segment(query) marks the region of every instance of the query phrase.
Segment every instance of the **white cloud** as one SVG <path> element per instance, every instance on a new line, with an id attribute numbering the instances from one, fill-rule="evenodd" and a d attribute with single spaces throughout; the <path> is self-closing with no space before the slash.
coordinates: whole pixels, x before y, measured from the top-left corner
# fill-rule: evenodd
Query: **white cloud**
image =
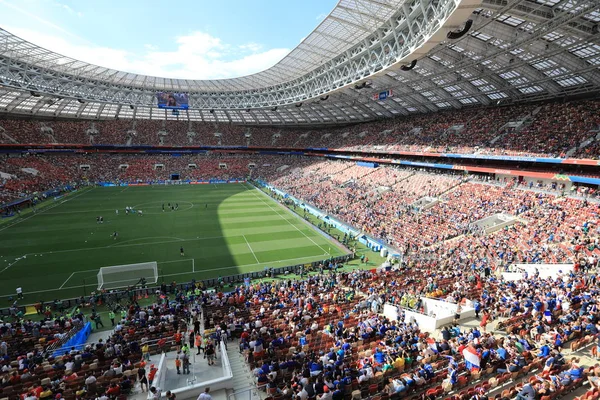
<path id="1" fill-rule="evenodd" d="M 147 44 L 134 53 L 123 49 L 104 47 L 83 43 L 74 43 L 63 38 L 31 30 L 7 27 L 7 30 L 35 44 L 66 56 L 105 67 L 146 75 L 187 79 L 219 79 L 243 76 L 262 71 L 274 65 L 291 50 L 283 48 L 264 50 L 259 44 L 251 43 L 240 46 L 232 46 L 205 32 L 196 32 L 175 38 L 176 48 L 171 51 L 159 51 L 155 45 Z"/>
<path id="2" fill-rule="evenodd" d="M 83 13 L 79 11 L 74 10 L 73 8 L 66 4 L 58 2 L 54 2 L 53 5 L 59 7 L 64 10 L 70 15 L 80 17 L 80 19 L 83 15 Z"/>
<path id="3" fill-rule="evenodd" d="M 257 43 L 251 43 L 253 42 L 245 44 L 239 46 L 240 50 L 246 51 L 257 52 L 261 50 L 263 46 Z"/>
<path id="4" fill-rule="evenodd" d="M 62 4 L 58 3 L 59 7 L 60 6 L 70 14 L 75 14 L 75 11 L 69 6 L 65 4 Z"/>
<path id="5" fill-rule="evenodd" d="M 48 27 L 79 40 L 82 41 L 87 41 L 67 30 L 60 26 L 46 19 L 32 13 L 25 9 L 4 0 L 0 0 L 0 4 L 5 5 L 18 12 L 26 16 L 35 20 Z"/>

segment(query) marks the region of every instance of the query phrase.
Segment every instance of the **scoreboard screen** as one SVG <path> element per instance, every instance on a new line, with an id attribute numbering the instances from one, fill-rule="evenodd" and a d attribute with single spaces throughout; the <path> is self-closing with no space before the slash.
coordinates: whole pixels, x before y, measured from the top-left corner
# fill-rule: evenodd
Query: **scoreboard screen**
<path id="1" fill-rule="evenodd" d="M 188 109 L 189 105 L 189 101 L 187 93 L 167 92 L 157 92 L 156 95 L 157 100 L 157 104 L 159 108 L 163 108 L 176 110 L 183 109 Z"/>

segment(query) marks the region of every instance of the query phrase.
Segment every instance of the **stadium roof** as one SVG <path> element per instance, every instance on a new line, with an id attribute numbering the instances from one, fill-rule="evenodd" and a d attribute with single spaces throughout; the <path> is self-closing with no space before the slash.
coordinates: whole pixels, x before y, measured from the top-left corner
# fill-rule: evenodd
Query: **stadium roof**
<path id="1" fill-rule="evenodd" d="M 503 101 L 518 102 L 560 97 L 573 94 L 600 93 L 600 36 L 597 31 L 600 20 L 600 2 L 595 0 L 436 0 L 340 0 L 333 10 L 310 35 L 276 65 L 262 72 L 241 78 L 214 80 L 185 80 L 145 76 L 114 70 L 72 59 L 39 47 L 0 29 L 0 110 L 9 113 L 72 118 L 129 118 L 184 119 L 245 124 L 305 124 L 348 123 L 407 114 L 476 105 L 488 105 Z M 155 106 L 155 91 L 189 92 L 190 109 L 176 115 Z M 387 99 L 379 100 L 379 92 L 386 92 Z M 448 32 L 455 32 L 452 39 L 447 37 Z M 469 18 L 473 26 L 464 26 Z M 409 63 L 417 59 L 414 69 Z"/>

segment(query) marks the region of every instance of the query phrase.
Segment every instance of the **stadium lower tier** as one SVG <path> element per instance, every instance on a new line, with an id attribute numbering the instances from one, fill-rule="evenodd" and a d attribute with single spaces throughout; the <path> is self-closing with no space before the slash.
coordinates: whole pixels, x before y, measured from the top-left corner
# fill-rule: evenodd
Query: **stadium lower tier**
<path id="1" fill-rule="evenodd" d="M 96 329 L 102 325 L 101 317 L 90 307 L 83 304 L 72 312 L 38 304 L 42 321 L 24 320 L 16 316 L 2 323 L 0 394 L 9 400 L 58 398 L 68 400 L 104 398 L 121 399 L 154 385 L 155 365 L 144 362 L 149 355 L 171 352 L 167 360 L 192 352 L 200 342 L 209 355 L 220 342 L 239 337 L 239 350 L 244 354 L 255 385 L 273 398 L 364 399 L 440 399 L 469 400 L 489 398 L 513 399 L 533 393 L 540 397 L 574 399 L 573 391 L 581 390 L 587 398 L 593 398 L 598 387 L 580 390 L 586 379 L 595 386 L 599 370 L 579 357 L 587 355 L 600 327 L 596 310 L 600 300 L 591 264 L 580 265 L 567 277 L 554 280 L 531 276 L 519 282 L 501 282 L 470 266 L 468 259 L 444 266 L 432 260 L 411 260 L 409 256 L 398 270 L 385 273 L 358 270 L 294 280 L 280 280 L 243 285 L 227 293 L 186 286 L 162 285 L 152 305 L 123 301 L 125 306 L 110 317 L 115 320 L 115 331 L 103 343 L 90 343 L 57 357 L 47 350 L 79 330 L 88 317 Z M 442 300 L 448 305 L 472 303 L 478 316 L 468 328 L 463 320 L 442 328 L 438 335 L 422 328 L 401 314 L 398 320 L 381 314 L 383 303 L 422 312 L 421 296 Z M 99 293 L 85 300 L 97 306 L 110 300 L 113 294 Z M 204 315 L 206 331 L 199 335 L 200 315 Z"/>
<path id="2" fill-rule="evenodd" d="M 177 342 L 200 342 L 187 322 L 200 316 L 195 310 L 204 306 L 205 326 L 216 330 L 205 339 L 216 344 L 224 337 L 237 337 L 257 385 L 274 398 L 317 398 L 327 400 L 423 398 L 469 400 L 487 395 L 510 399 L 530 393 L 570 398 L 589 376 L 593 386 L 599 371 L 575 357 L 582 355 L 580 348 L 597 340 L 600 298 L 595 274 L 599 254 L 598 204 L 594 191 L 533 182 L 462 175 L 438 174 L 386 166 L 372 168 L 345 161 L 329 161 L 292 157 L 248 157 L 103 155 L 48 155 L 4 159 L 0 171 L 15 176 L 5 180 L 4 189 L 14 181 L 31 180 L 22 186 L 22 192 L 73 183 L 128 180 L 132 182 L 168 179 L 178 172 L 181 179 L 236 178 L 250 175 L 394 245 L 404 255 L 398 270 L 381 273 L 359 270 L 296 280 L 279 280 L 240 286 L 228 293 L 163 284 L 151 306 L 123 300 L 124 307 L 116 313 L 116 330 L 103 344 L 89 344 L 60 357 L 53 357 L 47 346 L 64 340 L 88 319 L 98 328 L 100 316 L 84 303 L 107 304 L 111 294 L 97 294 L 83 300 L 81 308 L 70 310 L 38 304 L 36 322 L 14 315 L 0 322 L 0 371 L 1 387 L 0 398 L 33 400 L 38 398 L 91 399 L 121 399 L 153 375 L 153 368 L 142 363 L 144 355 L 177 349 Z M 381 314 L 383 303 L 422 311 L 421 297 L 438 298 L 452 305 L 469 302 L 480 317 L 471 327 L 453 325 L 436 334 L 426 331 L 401 315 L 397 322 Z M 495 273 L 505 265 L 517 263 L 573 263 L 573 272 L 550 279 L 533 274 L 518 282 L 499 282 Z M 495 231 L 483 231 L 478 222 L 497 213 L 513 216 L 512 224 Z"/>
<path id="3" fill-rule="evenodd" d="M 344 127 L 294 129 L 290 128 L 254 127 L 167 120 L 55 121 L 43 121 L 10 119 L 0 120 L 0 144 L 39 144 L 48 143 L 85 144 L 175 146 L 244 146 L 282 148 L 322 148 L 378 152 L 411 151 L 415 152 L 544 157 L 566 157 L 598 159 L 598 131 L 600 124 L 600 101 L 591 100 L 567 103 L 550 103 L 456 110 L 353 125 Z"/>

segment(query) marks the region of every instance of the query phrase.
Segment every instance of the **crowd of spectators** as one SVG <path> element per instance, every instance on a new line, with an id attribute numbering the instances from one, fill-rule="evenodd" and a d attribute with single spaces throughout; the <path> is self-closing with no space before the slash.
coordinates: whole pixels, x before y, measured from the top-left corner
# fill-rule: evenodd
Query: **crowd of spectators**
<path id="1" fill-rule="evenodd" d="M 97 327 L 104 324 L 94 306 L 103 298 L 112 294 L 94 294 L 88 299 L 82 297 L 77 306 L 68 310 L 60 309 L 51 303 L 37 303 L 36 308 L 41 316 L 41 321 L 35 323 L 19 314 L 0 322 L 0 396 L 10 399 L 63 399 L 67 400 L 82 399 L 126 399 L 138 381 L 141 385 L 141 390 L 147 392 L 156 368 L 146 363 L 147 356 L 175 348 L 178 332 L 187 332 L 197 314 L 189 306 L 189 299 L 181 289 L 177 290 L 174 286 L 162 285 L 154 303 L 148 306 L 139 306 L 131 291 L 115 303 L 114 331 L 108 339 L 68 349 L 64 355 L 57 355 L 54 351 L 66 342 L 69 332 L 78 332 L 88 320 Z M 91 310 L 87 316 L 81 309 Z"/>
<path id="2" fill-rule="evenodd" d="M 568 261 L 573 255 L 573 244 L 566 239 L 575 235 L 580 241 L 587 238 L 579 234 L 584 231 L 597 232 L 596 220 L 597 202 L 587 200 L 596 196 L 596 191 L 590 188 L 573 186 L 566 194 L 562 182 L 546 187 L 514 181 L 482 182 L 474 180 L 468 182 L 464 175 L 452 175 L 389 167 L 370 168 L 343 161 L 315 161 L 309 158 L 250 155 L 229 156 L 213 154 L 171 156 L 165 155 L 82 154 L 9 157 L 3 160 L 1 172 L 12 177 L 3 179 L 0 186 L 2 203 L 66 185 L 92 184 L 99 182 L 151 183 L 171 179 L 172 174 L 179 174 L 180 180 L 239 179 L 259 177 L 337 218 L 347 222 L 405 252 L 414 251 L 469 233 L 478 233 L 474 222 L 502 212 L 519 218 L 514 224 L 497 233 L 483 237 L 470 235 L 461 241 L 474 254 L 482 254 L 479 261 L 495 266 L 510 260 L 533 262 L 546 258 L 554 262 Z M 426 197 L 433 198 L 424 210 L 416 201 Z M 577 198 L 562 197 L 563 193 Z"/>
<path id="3" fill-rule="evenodd" d="M 486 395 L 498 388 L 500 397 L 509 399 L 532 390 L 538 395 L 565 395 L 582 384 L 587 374 L 594 383 L 595 370 L 583 368 L 576 356 L 566 356 L 566 351 L 595 340 L 600 329 L 599 316 L 600 294 L 594 274 L 597 262 L 579 262 L 572 273 L 558 276 L 556 280 L 530 276 L 519 282 L 503 283 L 482 266 L 472 267 L 470 258 L 456 256 L 449 247 L 443 257 L 426 259 L 410 253 L 395 270 L 383 273 L 357 270 L 339 273 L 323 273 L 300 280 L 283 280 L 242 285 L 228 293 L 203 291 L 201 286 L 179 289 L 175 286 L 161 288 L 154 304 L 143 308 L 132 299 L 121 307 L 113 335 L 106 341 L 88 344 L 56 358 L 44 350 L 71 326 L 80 327 L 87 318 L 99 323 L 96 315 L 84 316 L 78 307 L 66 315 L 54 314 L 49 306 L 40 305 L 39 310 L 47 316 L 38 324 L 21 318 L 0 324 L 2 397 L 85 399 L 93 398 L 122 399 L 139 383 L 142 390 L 152 384 L 152 367 L 144 363 L 145 354 L 172 350 L 188 341 L 193 346 L 198 306 L 204 306 L 207 327 L 229 333 L 223 337 L 240 337 L 240 348 L 258 385 L 272 396 L 282 398 L 357 399 L 375 396 L 394 399 L 413 395 L 430 399 L 453 396 L 466 400 Z M 455 325 L 443 328 L 438 338 L 401 316 L 397 322 L 379 314 L 385 303 L 420 310 L 420 296 L 437 297 L 451 303 L 470 302 L 482 316 L 480 328 L 465 329 Z M 480 360 L 478 369 L 465 361 L 465 351 L 474 352 Z M 496 326 L 497 334 L 486 331 L 487 322 L 505 316 Z M 519 383 L 521 376 L 529 379 Z"/>
<path id="4" fill-rule="evenodd" d="M 600 101 L 582 101 L 570 103 L 552 103 L 508 106 L 444 111 L 433 114 L 424 114 L 353 125 L 345 127 L 329 127 L 314 129 L 255 127 L 174 120 L 149 120 L 145 119 L 101 121 L 45 121 L 1 120 L 0 125 L 5 131 L 0 136 L 1 143 L 13 143 L 9 138 L 19 143 L 46 143 L 191 146 L 244 146 L 290 148 L 324 148 L 388 153 L 402 151 L 420 152 L 505 155 L 566 157 L 569 150 L 574 150 L 578 156 L 597 158 L 597 143 L 590 146 L 580 146 L 597 135 L 600 124 Z"/>
<path id="5" fill-rule="evenodd" d="M 526 182 L 468 179 L 463 176 L 427 173 L 422 171 L 400 170 L 388 167 L 373 168 L 361 167 L 348 163 L 327 161 L 296 169 L 285 175 L 269 180 L 273 185 L 311 204 L 333 216 L 393 245 L 404 253 L 414 252 L 427 248 L 440 256 L 436 244 L 461 236 L 455 250 L 463 256 L 469 255 L 475 264 L 499 267 L 511 262 L 571 262 L 579 245 L 596 255 L 599 229 L 597 223 L 598 203 L 587 199 L 596 194 L 590 189 L 573 187 L 570 192 L 565 192 L 564 185 L 556 183 L 543 187 Z M 475 224 L 479 220 L 496 214 L 507 214 L 517 218 L 514 224 L 490 235 L 483 236 Z M 424 210 L 415 201 L 427 197 L 432 199 Z M 364 169 L 360 175 L 354 171 L 358 168 Z M 562 194 L 575 196 L 564 198 Z"/>
<path id="6" fill-rule="evenodd" d="M 229 294 L 217 293 L 205 300 L 207 321 L 232 335 L 241 335 L 240 351 L 244 353 L 257 384 L 275 398 L 361 399 L 373 397 L 386 398 L 435 398 L 481 399 L 497 389 L 498 398 L 509 399 L 532 392 L 535 399 L 547 395 L 557 398 L 582 385 L 587 374 L 595 382 L 595 368 L 585 369 L 575 356 L 567 356 L 565 350 L 596 341 L 599 328 L 597 305 L 600 301 L 594 276 L 586 274 L 597 265 L 588 263 L 579 265 L 575 272 L 553 280 L 530 276 L 519 282 L 503 283 L 483 268 L 473 269 L 468 258 L 455 258 L 450 262 L 442 262 L 444 258 L 427 260 L 408 256 L 397 270 L 384 273 L 357 270 L 345 273 L 317 275 L 304 280 L 283 280 L 237 288 Z M 437 338 L 422 330 L 413 322 L 405 319 L 391 320 L 380 313 L 385 303 L 419 310 L 421 296 L 438 297 L 450 303 L 471 302 L 481 316 L 480 328 L 464 329 L 457 325 L 444 327 Z M 500 334 L 488 333 L 485 328 L 492 319 L 506 317 L 497 326 Z M 463 358 L 466 351 L 478 355 L 479 367 L 471 365 Z"/>
<path id="7" fill-rule="evenodd" d="M 304 280 L 284 280 L 239 287 L 229 294 L 201 292 L 198 296 L 177 292 L 171 302 L 159 299 L 147 309 L 133 304 L 125 308 L 114 334 L 106 343 L 97 343 L 55 358 L 43 352 L 48 342 L 59 340 L 66 327 L 79 326 L 86 317 L 75 311 L 67 318 L 49 314 L 39 325 L 15 316 L 15 322 L 0 324 L 2 398 L 20 396 L 24 398 L 120 398 L 146 373 L 142 363 L 143 344 L 172 337 L 179 330 L 189 329 L 190 301 L 205 305 L 207 323 L 241 335 L 241 348 L 259 384 L 273 396 L 334 399 L 415 394 L 438 398 L 448 392 L 467 400 L 509 381 L 504 397 L 534 391 L 539 396 L 565 393 L 583 383 L 586 373 L 576 358 L 566 356 L 563 351 L 595 340 L 600 329 L 600 298 L 595 273 L 600 253 L 597 201 L 576 192 L 571 197 L 511 180 L 507 182 L 389 167 L 370 168 L 343 161 L 318 161 L 306 158 L 260 156 L 80 154 L 13 157 L 2 160 L 7 173 L 31 180 L 21 190 L 71 181 L 157 181 L 179 172 L 182 179 L 259 176 L 281 189 L 399 248 L 404 258 L 397 270 L 384 273 L 361 271 L 316 275 Z M 458 303 L 469 301 L 483 318 L 480 329 L 445 329 L 437 339 L 408 320 L 392 321 L 378 314 L 384 302 L 419 310 L 421 295 Z M 552 280 L 533 275 L 516 284 L 499 281 L 496 273 L 517 262 L 538 263 L 575 263 L 575 271 Z M 477 220 L 501 212 L 519 217 L 515 224 L 485 236 L 472 226 Z M 463 358 L 465 349 L 475 352 L 481 360 L 480 368 L 472 368 Z M 487 333 L 487 321 L 506 317 L 498 326 L 506 335 Z M 421 210 L 414 202 L 427 196 L 435 199 L 431 207 Z M 519 387 L 515 380 L 524 375 L 530 380 Z"/>

